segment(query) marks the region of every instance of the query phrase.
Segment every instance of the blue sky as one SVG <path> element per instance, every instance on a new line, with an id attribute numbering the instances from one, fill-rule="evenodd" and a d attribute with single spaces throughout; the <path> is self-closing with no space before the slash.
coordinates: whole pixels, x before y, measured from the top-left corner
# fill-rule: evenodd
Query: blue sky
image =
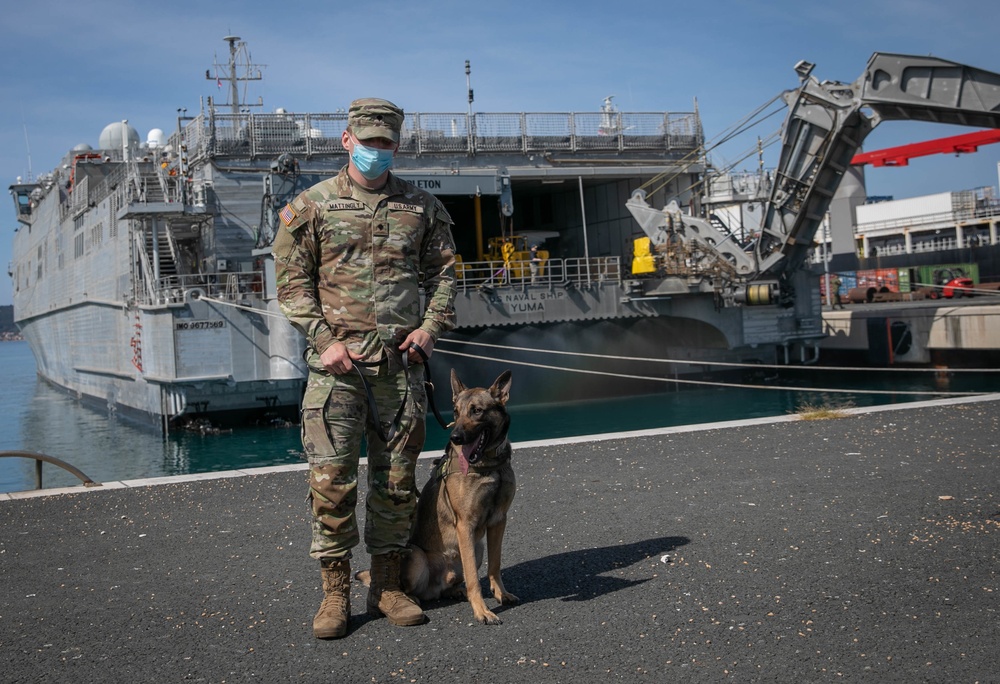
<path id="1" fill-rule="evenodd" d="M 817 78 L 850 82 L 859 77 L 873 51 L 934 55 L 1000 73 L 1000 52 L 995 48 L 1000 11 L 995 0 L 842 0 L 835 3 L 780 0 L 724 0 L 696 3 L 633 0 L 628 3 L 508 0 L 488 3 L 452 0 L 284 3 L 251 0 L 153 3 L 129 0 L 39 1 L 6 4 L 0 38 L 0 180 L 6 186 L 22 177 L 51 171 L 72 146 L 85 142 L 95 146 L 105 125 L 127 118 L 143 139 L 152 127 L 173 131 L 178 107 L 196 113 L 201 98 L 220 93 L 214 82 L 205 80 L 205 70 L 227 57 L 226 35 L 235 34 L 247 41 L 255 61 L 266 66 L 264 80 L 253 93 L 264 97 L 264 111 L 331 112 L 362 96 L 384 96 L 412 112 L 466 112 L 468 107 L 463 62 L 471 60 L 475 112 L 548 112 L 597 111 L 604 97 L 611 94 L 622 111 L 691 111 L 697 98 L 707 139 L 712 139 L 758 106 L 798 83 L 792 67 L 802 58 L 814 63 Z M 926 157 L 912 161 L 910 167 L 867 171 L 868 193 L 902 197 L 996 185 L 1000 143 L 970 155 Z M 870 150 L 976 130 L 891 121 L 874 130 L 864 148 Z M 0 213 L 0 265 L 10 262 L 11 237 L 16 225 L 12 199 Z M 733 160 L 753 141 L 750 137 L 712 154 L 717 164 Z M 11 304 L 10 278 L 0 275 L 0 304 Z M 766 136 L 781 124 L 778 116 L 751 134 Z M 773 167 L 775 151 L 764 162 Z"/>

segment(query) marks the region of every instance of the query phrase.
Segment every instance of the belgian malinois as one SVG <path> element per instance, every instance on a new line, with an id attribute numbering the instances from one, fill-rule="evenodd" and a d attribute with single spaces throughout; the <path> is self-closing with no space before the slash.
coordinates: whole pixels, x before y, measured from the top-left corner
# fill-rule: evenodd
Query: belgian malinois
<path id="1" fill-rule="evenodd" d="M 504 588 L 500 575 L 502 546 L 508 511 L 515 493 L 515 478 L 511 463 L 512 449 L 508 437 L 510 418 L 506 409 L 511 383 L 511 370 L 504 371 L 489 388 L 466 388 L 453 369 L 451 374 L 454 414 L 453 428 L 445 455 L 436 462 L 434 471 L 421 492 L 410 542 L 410 553 L 403 559 L 401 586 L 406 593 L 422 601 L 434 600 L 443 597 L 467 597 L 477 621 L 484 624 L 500 624 L 501 620 L 487 608 L 483 598 L 478 572 L 483 560 L 484 540 L 488 556 L 488 576 L 493 597 L 502 604 L 518 603 L 519 599 Z"/>

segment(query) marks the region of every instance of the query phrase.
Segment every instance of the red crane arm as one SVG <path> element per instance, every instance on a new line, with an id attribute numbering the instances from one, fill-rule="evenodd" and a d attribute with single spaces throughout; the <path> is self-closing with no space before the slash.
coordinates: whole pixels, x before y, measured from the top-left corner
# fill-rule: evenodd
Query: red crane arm
<path id="1" fill-rule="evenodd" d="M 1000 142 L 1000 129 L 988 129 L 966 134 L 942 138 L 869 152 L 858 153 L 852 159 L 852 165 L 893 166 L 907 166 L 911 158 L 936 154 L 955 154 L 976 152 L 979 146 Z"/>

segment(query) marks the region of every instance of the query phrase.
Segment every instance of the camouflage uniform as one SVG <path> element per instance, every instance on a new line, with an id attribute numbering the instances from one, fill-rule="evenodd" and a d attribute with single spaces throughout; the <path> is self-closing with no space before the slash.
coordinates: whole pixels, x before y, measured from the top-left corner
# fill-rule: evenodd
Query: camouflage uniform
<path id="1" fill-rule="evenodd" d="M 306 336 L 310 371 L 302 406 L 302 440 L 310 465 L 310 492 L 313 516 L 312 557 L 323 560 L 349 558 L 351 549 L 360 542 L 355 516 L 358 465 L 362 435 L 367 441 L 369 495 L 366 504 L 365 545 L 371 556 L 403 550 L 407 542 L 416 505 L 415 462 L 424 442 L 426 397 L 419 363 L 403 373 L 398 347 L 412 331 L 420 327 L 435 339 L 454 326 L 455 250 L 451 230 L 452 220 L 441 203 L 432 195 L 389 173 L 385 187 L 373 192 L 353 183 L 345 167 L 339 174 L 304 191 L 282 211 L 283 225 L 273 244 L 280 307 L 292 324 Z M 408 390 L 408 403 L 394 437 L 386 445 L 370 424 L 368 400 L 357 372 L 333 376 L 322 367 L 319 356 L 337 341 L 371 361 L 385 361 L 365 374 L 373 390 L 385 433 Z M 424 286 L 427 309 L 422 313 L 418 287 Z"/>

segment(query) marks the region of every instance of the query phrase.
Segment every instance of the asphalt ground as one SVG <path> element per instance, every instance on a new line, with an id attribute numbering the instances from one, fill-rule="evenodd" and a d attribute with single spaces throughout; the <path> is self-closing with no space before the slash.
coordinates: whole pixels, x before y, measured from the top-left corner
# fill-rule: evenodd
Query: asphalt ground
<path id="1" fill-rule="evenodd" d="M 861 410 L 833 420 L 767 419 L 572 442 L 517 444 L 513 460 L 519 480 L 505 542 L 503 579 L 521 604 L 494 608 L 504 624 L 480 626 L 464 601 L 426 605 L 429 624 L 403 628 L 364 615 L 365 589 L 354 583 L 350 634 L 335 642 L 312 639 L 310 622 L 321 598 L 319 566 L 307 556 L 309 534 L 303 469 L 0 501 L 0 645 L 3 682 L 254 682 L 442 682 L 773 681 L 994 682 L 1000 680 L 996 651 L 1000 640 L 1000 395 L 988 399 Z M 359 548 L 354 569 L 368 568 L 369 557 Z M 427 459 L 420 464 L 421 482 L 431 470 Z"/>

